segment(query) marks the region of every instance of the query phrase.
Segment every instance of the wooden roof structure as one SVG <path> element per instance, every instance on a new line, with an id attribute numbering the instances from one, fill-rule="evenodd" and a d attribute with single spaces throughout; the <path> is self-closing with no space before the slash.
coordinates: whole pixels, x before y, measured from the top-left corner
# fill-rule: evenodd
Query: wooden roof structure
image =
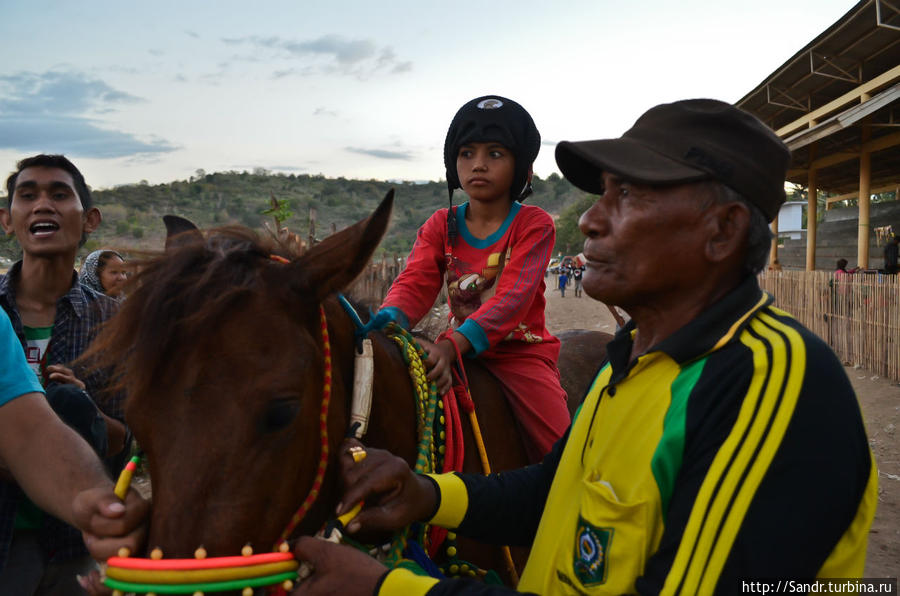
<path id="1" fill-rule="evenodd" d="M 868 199 L 872 193 L 897 190 L 900 185 L 900 30 L 900 0 L 861 0 L 836 22 L 810 42 L 735 104 L 752 113 L 773 128 L 792 150 L 793 163 L 787 180 L 808 188 L 836 194 L 829 202 L 862 196 L 860 212 L 859 264 L 868 267 Z M 807 258 L 807 269 L 813 269 L 815 240 L 815 192 L 811 192 Z"/>

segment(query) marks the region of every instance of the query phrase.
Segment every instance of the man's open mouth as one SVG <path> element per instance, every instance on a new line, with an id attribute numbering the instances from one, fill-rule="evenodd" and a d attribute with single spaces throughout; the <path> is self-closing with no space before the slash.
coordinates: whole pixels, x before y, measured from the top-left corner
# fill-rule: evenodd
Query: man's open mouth
<path id="1" fill-rule="evenodd" d="M 59 229 L 59 225 L 55 223 L 51 222 L 37 222 L 30 226 L 29 230 L 33 235 L 38 236 L 48 235 L 53 233 Z"/>

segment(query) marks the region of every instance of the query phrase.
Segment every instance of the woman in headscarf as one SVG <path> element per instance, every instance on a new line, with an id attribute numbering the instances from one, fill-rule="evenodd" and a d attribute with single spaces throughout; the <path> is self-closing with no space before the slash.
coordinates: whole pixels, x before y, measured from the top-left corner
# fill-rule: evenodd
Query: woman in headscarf
<path id="1" fill-rule="evenodd" d="M 110 250 L 97 250 L 87 256 L 80 270 L 79 279 L 82 284 L 96 291 L 114 298 L 123 298 L 122 289 L 127 278 L 127 273 L 124 259 L 118 252 Z"/>

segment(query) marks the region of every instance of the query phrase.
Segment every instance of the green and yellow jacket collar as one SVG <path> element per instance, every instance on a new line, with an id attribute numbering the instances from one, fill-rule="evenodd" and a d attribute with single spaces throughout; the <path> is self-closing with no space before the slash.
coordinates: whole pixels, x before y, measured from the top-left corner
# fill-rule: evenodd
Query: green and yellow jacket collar
<path id="1" fill-rule="evenodd" d="M 650 348 L 647 352 L 662 351 L 681 365 L 722 347 L 737 338 L 740 330 L 747 325 L 753 314 L 772 303 L 773 297 L 761 290 L 755 276 L 748 276 L 735 288 L 722 299 L 708 308 L 699 316 L 656 345 Z M 623 378 L 632 364 L 628 361 L 632 346 L 632 335 L 635 325 L 632 320 L 625 326 L 607 346 L 608 357 L 613 370 L 612 381 Z"/>

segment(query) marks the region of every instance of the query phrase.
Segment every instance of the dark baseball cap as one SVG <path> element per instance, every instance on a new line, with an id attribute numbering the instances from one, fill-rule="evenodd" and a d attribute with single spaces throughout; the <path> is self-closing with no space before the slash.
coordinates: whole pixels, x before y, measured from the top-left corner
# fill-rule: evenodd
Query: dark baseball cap
<path id="1" fill-rule="evenodd" d="M 588 192 L 599 194 L 603 192 L 602 172 L 606 171 L 636 183 L 658 186 L 713 179 L 731 188 L 760 209 L 768 221 L 772 221 L 785 200 L 784 183 L 791 156 L 790 151 L 771 129 L 751 114 L 722 101 L 707 99 L 691 99 L 655 106 L 642 115 L 621 138 L 574 142 L 562 141 L 556 147 L 556 161 L 563 175 L 577 187 Z"/>

